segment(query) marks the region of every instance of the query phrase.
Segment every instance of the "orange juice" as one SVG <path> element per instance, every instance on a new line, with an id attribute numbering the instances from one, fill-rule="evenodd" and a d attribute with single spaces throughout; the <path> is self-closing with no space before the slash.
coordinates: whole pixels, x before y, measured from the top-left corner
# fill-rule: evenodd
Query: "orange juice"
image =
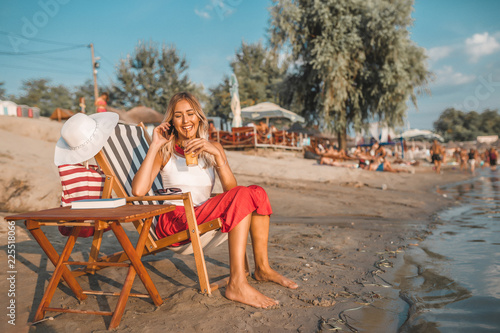
<path id="1" fill-rule="evenodd" d="M 186 161 L 186 165 L 189 166 L 193 166 L 198 165 L 198 156 L 193 153 L 188 153 L 186 154 L 185 155 Z"/>

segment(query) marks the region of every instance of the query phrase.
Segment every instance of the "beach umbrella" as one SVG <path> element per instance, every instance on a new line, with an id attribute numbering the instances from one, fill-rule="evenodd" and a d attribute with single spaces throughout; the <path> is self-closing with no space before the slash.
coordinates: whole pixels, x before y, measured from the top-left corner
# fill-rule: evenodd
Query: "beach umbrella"
<path id="1" fill-rule="evenodd" d="M 59 121 L 68 119 L 76 113 L 72 111 L 71 110 L 59 108 L 56 108 L 49 118 L 52 120 L 56 120 Z"/>
<path id="2" fill-rule="evenodd" d="M 242 117 L 254 120 L 266 119 L 266 123 L 269 124 L 269 118 L 284 118 L 288 119 L 293 122 L 297 122 L 304 123 L 305 119 L 293 112 L 285 109 L 276 104 L 269 102 L 265 102 L 241 109 Z"/>
<path id="3" fill-rule="evenodd" d="M 410 140 L 426 140 L 431 141 L 435 139 L 441 142 L 444 142 L 444 140 L 440 135 L 433 132 L 429 130 L 411 129 L 402 133 L 401 136 L 403 139 Z"/>
<path id="4" fill-rule="evenodd" d="M 230 82 L 231 104 L 231 109 L 233 114 L 233 118 L 232 127 L 241 127 L 242 125 L 241 112 L 241 108 L 238 89 L 238 82 L 236 77 L 234 73 L 231 75 Z"/>
<path id="5" fill-rule="evenodd" d="M 137 124 L 141 122 L 145 124 L 153 124 L 157 125 L 161 123 L 163 119 L 164 115 L 151 108 L 143 106 L 137 106 L 127 111 L 110 107 L 107 108 L 108 112 L 113 112 L 118 114 L 120 121 L 130 124 Z"/>

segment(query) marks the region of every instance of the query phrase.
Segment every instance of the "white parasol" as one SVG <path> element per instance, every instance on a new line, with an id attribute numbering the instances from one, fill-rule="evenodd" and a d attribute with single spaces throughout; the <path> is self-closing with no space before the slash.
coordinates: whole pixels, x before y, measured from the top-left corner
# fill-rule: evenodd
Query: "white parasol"
<path id="1" fill-rule="evenodd" d="M 233 118 L 232 127 L 242 127 L 241 109 L 239 96 L 238 89 L 238 82 L 236 77 L 235 74 L 232 74 L 230 80 L 231 105 L 231 109 L 233 114 Z"/>
<path id="2" fill-rule="evenodd" d="M 302 123 L 306 121 L 304 118 L 291 111 L 285 109 L 276 104 L 269 102 L 264 102 L 242 109 L 242 113 L 244 118 L 248 118 L 254 120 L 262 119 L 266 119 L 266 123 L 268 124 L 270 118 L 284 118 L 288 119 L 292 122 L 298 122 Z"/>

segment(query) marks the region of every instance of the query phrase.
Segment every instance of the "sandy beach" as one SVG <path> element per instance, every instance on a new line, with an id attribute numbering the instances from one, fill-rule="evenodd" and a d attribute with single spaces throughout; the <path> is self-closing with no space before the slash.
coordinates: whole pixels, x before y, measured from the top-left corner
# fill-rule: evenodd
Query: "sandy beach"
<path id="1" fill-rule="evenodd" d="M 298 290 L 287 290 L 271 283 L 260 283 L 249 277 L 250 283 L 261 292 L 280 301 L 280 307 L 263 310 L 230 301 L 224 297 L 224 287 L 209 297 L 198 293 L 194 260 L 193 256 L 179 256 L 170 251 L 144 258 L 145 265 L 165 303 L 157 309 L 149 299 L 130 298 L 117 332 L 151 331 L 180 332 L 301 332 L 334 331 L 335 326 L 346 332 L 352 327 L 367 327 L 366 320 L 370 320 L 371 331 L 387 332 L 397 330 L 397 312 L 363 319 L 358 311 L 374 302 L 386 299 L 393 270 L 405 249 L 410 246 L 417 246 L 427 232 L 433 215 L 456 202 L 439 193 L 437 189 L 441 185 L 465 179 L 469 176 L 447 166 L 442 174 L 438 176 L 427 162 L 413 168 L 414 173 L 371 172 L 358 169 L 323 166 L 296 153 L 281 151 L 264 150 L 260 151 L 227 151 L 229 163 L 240 185 L 256 184 L 264 187 L 270 197 L 272 208 L 269 253 L 271 264 L 281 273 L 295 280 L 299 285 Z M 53 162 L 54 147 L 62 124 L 46 119 L 31 119 L 0 116 L 0 213 L 2 217 L 16 213 L 59 207 L 61 186 L 57 169 Z M 16 224 L 16 326 L 8 325 L 6 312 L 9 284 L 6 278 L 7 264 L 7 223 L 0 223 L 0 260 L 2 269 L 0 283 L 2 317 L 0 327 L 1 332 L 105 332 L 111 317 L 49 313 L 54 319 L 29 327 L 54 268 L 20 220 Z M 80 303 L 63 282 L 57 290 L 52 302 L 53 306 L 108 311 L 114 308 L 115 298 L 91 297 Z M 94 275 L 77 278 L 85 289 L 119 291 L 124 277 L 124 268 L 107 268 Z M 212 280 L 228 276 L 228 252 L 225 244 L 206 253 L 207 269 Z M 87 258 L 91 239 L 79 239 L 72 259 Z M 54 227 L 46 227 L 45 231 L 58 251 L 63 248 L 65 240 Z M 109 253 L 119 251 L 119 246 L 108 232 L 101 252 Z M 144 288 L 137 278 L 131 291 L 143 293 Z M 128 225 L 132 239 L 137 239 L 137 233 Z"/>

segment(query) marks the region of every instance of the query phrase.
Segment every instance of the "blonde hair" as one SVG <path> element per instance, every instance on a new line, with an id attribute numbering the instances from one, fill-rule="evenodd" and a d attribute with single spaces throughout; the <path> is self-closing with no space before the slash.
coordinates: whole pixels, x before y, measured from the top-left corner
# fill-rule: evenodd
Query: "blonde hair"
<path id="1" fill-rule="evenodd" d="M 163 122 L 169 122 L 173 120 L 175 109 L 177 103 L 184 100 L 188 102 L 195 112 L 200 121 L 196 134 L 196 138 L 203 138 L 208 140 L 208 129 L 209 127 L 208 120 L 202 109 L 201 105 L 195 96 L 187 92 L 181 92 L 174 95 L 169 101 Z M 173 154 L 176 141 L 178 138 L 178 134 L 176 130 L 171 133 L 175 135 L 175 139 L 170 142 L 163 145 L 160 150 L 162 158 L 162 165 L 166 164 Z M 204 160 L 206 167 L 211 166 L 215 166 L 216 164 L 214 157 L 210 154 L 206 152 L 203 152 L 198 156 Z"/>

